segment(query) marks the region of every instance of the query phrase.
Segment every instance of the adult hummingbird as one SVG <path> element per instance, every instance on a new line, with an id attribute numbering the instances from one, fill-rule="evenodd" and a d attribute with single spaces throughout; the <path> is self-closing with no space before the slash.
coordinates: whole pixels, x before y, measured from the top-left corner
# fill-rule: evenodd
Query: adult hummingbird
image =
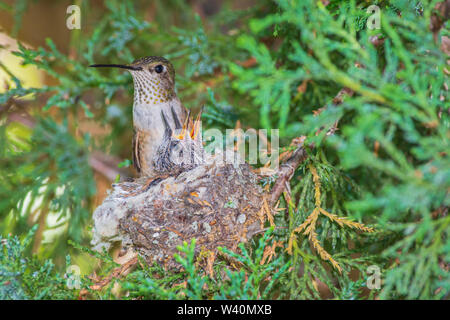
<path id="1" fill-rule="evenodd" d="M 173 131 L 175 128 L 175 123 L 189 121 L 187 110 L 181 103 L 175 92 L 175 71 L 173 66 L 166 58 L 155 56 L 147 56 L 136 60 L 129 65 L 107 64 L 94 64 L 89 67 L 109 67 L 122 68 L 127 70 L 132 74 L 134 86 L 133 119 L 134 133 L 132 145 L 133 163 L 135 168 L 141 177 L 154 177 L 160 174 L 155 166 L 155 157 L 166 133 L 168 124 Z M 166 117 L 164 122 L 161 117 L 162 113 Z"/>

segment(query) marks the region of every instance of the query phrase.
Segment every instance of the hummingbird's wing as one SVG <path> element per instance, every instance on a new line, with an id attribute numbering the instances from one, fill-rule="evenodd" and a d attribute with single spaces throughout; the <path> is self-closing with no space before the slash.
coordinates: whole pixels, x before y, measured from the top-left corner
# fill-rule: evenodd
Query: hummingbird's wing
<path id="1" fill-rule="evenodd" d="M 140 155 L 141 154 L 140 149 L 141 151 L 140 144 L 140 140 L 139 131 L 135 129 L 134 132 L 132 144 L 133 148 L 133 164 L 138 173 L 140 173 L 141 172 Z"/>

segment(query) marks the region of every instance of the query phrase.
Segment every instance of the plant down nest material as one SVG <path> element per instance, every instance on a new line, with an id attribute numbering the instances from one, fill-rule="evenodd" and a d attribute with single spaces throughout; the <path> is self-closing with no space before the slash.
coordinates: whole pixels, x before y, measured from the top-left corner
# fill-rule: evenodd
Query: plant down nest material
<path id="1" fill-rule="evenodd" d="M 259 185 L 256 175 L 248 164 L 227 164 L 223 162 L 223 154 L 220 153 L 210 157 L 206 163 L 179 175 L 157 180 L 146 189 L 142 190 L 143 184 L 136 182 L 124 182 L 113 184 L 113 188 L 106 200 L 94 211 L 93 245 L 96 250 L 108 249 L 116 242 L 120 242 L 123 247 L 131 248 L 145 258 L 148 263 L 156 262 L 170 268 L 177 268 L 178 265 L 173 257 L 182 241 L 190 242 L 192 238 L 196 238 L 196 251 L 204 250 L 215 253 L 218 247 L 226 247 L 235 251 L 239 242 L 246 242 L 255 234 L 261 232 L 265 219 L 261 209 L 266 194 Z"/>

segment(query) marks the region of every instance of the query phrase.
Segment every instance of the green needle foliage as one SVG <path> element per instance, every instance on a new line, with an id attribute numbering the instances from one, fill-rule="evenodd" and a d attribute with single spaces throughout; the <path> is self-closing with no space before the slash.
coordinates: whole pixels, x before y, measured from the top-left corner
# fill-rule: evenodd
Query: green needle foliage
<path id="1" fill-rule="evenodd" d="M 363 1 L 263 0 L 246 9 L 232 10 L 234 1 L 221 1 L 218 13 L 198 15 L 183 1 L 156 1 L 150 11 L 146 1 L 104 1 L 104 10 L 89 8 L 89 1 L 78 1 L 83 17 L 82 30 L 71 30 L 70 52 L 63 52 L 52 39 L 47 39 L 43 48 L 31 49 L 19 43 L 13 54 L 22 59 L 24 65 L 34 65 L 51 79 L 49 85 L 27 88 L 9 66 L 1 61 L 0 68 L 9 75 L 12 85 L 0 97 L 0 231 L 1 235 L 0 278 L 0 298 L 15 299 L 25 298 L 160 299 L 448 299 L 450 292 L 449 192 L 450 188 L 448 77 L 448 53 L 440 46 L 449 35 L 447 22 L 435 5 L 441 1 Z M 224 247 L 210 268 L 203 257 L 194 255 L 195 242 L 182 244 L 176 257 L 181 269 L 168 271 L 156 265 L 148 266 L 141 260 L 129 274 L 111 279 L 100 289 L 96 289 L 99 279 L 105 279 L 119 267 L 109 255 L 89 251 L 90 219 L 98 184 L 91 161 L 95 152 L 115 156 L 122 167 L 130 164 L 132 78 L 122 70 L 87 68 L 92 63 L 126 63 L 146 55 L 160 55 L 171 59 L 177 71 L 177 91 L 186 107 L 197 110 L 204 105 L 203 128 L 231 129 L 239 121 L 243 128 L 280 129 L 281 152 L 293 150 L 287 147 L 293 138 L 306 136 L 305 146 L 308 157 L 296 170 L 290 182 L 290 190 L 281 196 L 272 226 L 266 221 L 267 232 L 246 245 L 240 244 L 238 254 Z M 69 254 L 82 268 L 81 290 L 62 287 L 65 257 Z M 12 35 L 16 36 L 30 1 L 18 1 L 12 6 L 0 2 L 0 7 L 15 17 Z M 368 266 L 378 266 L 381 277 L 380 289 L 367 288 L 372 278 Z M 377 5 L 380 10 L 379 28 L 368 29 L 375 14 L 367 11 L 368 5 Z M 87 134 L 85 123 L 94 123 L 108 131 L 106 135 Z M 263 186 L 271 188 L 276 177 L 261 180 Z M 328 129 L 338 124 L 335 134 L 327 135 Z M 37 223 L 36 233 L 29 233 L 31 226 Z M 148 11 L 157 12 L 151 20 Z M 442 22 L 436 30 L 436 17 Z M 86 277 L 95 270 L 96 276 Z"/>
<path id="2" fill-rule="evenodd" d="M 55 266 L 51 260 L 42 261 L 34 257 L 29 256 L 30 247 L 37 225 L 35 225 L 28 233 L 23 240 L 19 240 L 17 236 L 9 236 L 5 239 L 1 239 L 0 246 L 0 300 L 9 299 L 18 299 L 22 300 L 29 299 L 72 299 L 76 298 L 75 291 L 67 290 L 66 279 L 55 270 Z M 70 259 L 67 263 L 70 264 Z"/>
<path id="3" fill-rule="evenodd" d="M 227 259 L 233 259 L 234 264 L 241 267 L 232 270 L 223 260 L 215 264 L 212 276 L 197 266 L 199 261 L 195 257 L 195 240 L 189 244 L 185 242 L 179 248 L 180 254 L 176 254 L 175 258 L 183 268 L 181 272 L 168 272 L 157 266 L 147 268 L 132 273 L 122 284 L 124 289 L 129 291 L 130 297 L 152 299 L 248 299 L 275 298 L 279 290 L 279 278 L 285 274 L 291 262 L 283 263 L 282 256 L 267 264 L 262 263 L 264 250 L 270 239 L 274 228 L 270 228 L 259 240 L 253 253 L 248 251 L 241 243 L 242 254 L 237 254 L 226 248 L 219 249 Z"/>

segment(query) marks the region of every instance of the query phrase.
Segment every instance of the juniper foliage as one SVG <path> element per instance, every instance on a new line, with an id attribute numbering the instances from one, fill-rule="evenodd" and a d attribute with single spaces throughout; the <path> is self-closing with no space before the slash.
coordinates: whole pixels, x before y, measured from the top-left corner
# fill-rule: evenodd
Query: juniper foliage
<path id="1" fill-rule="evenodd" d="M 38 226 L 36 224 L 26 235 L 21 241 L 17 236 L 9 236 L 1 240 L 0 245 L 0 300 L 11 299 L 17 299 L 21 300 L 30 299 L 76 299 L 76 291 L 67 289 L 67 275 L 61 274 L 57 271 L 54 264 L 50 259 L 42 261 L 34 257 L 30 257 L 29 251 L 33 236 Z M 67 259 L 67 264 L 70 265 L 70 255 Z"/>
<path id="2" fill-rule="evenodd" d="M 200 19 L 183 1 L 158 2 L 152 10 L 162 13 L 149 22 L 145 18 L 145 4 L 140 1 L 104 1 L 106 11 L 95 23 L 87 10 L 88 1 L 80 1 L 88 32 L 72 31 L 71 54 L 62 53 L 49 38 L 44 48 L 30 49 L 20 44 L 14 54 L 58 81 L 54 84 L 36 88 L 25 87 L 2 61 L 0 66 L 10 77 L 14 85 L 0 95 L 0 229 L 3 236 L 0 263 L 0 282 L 9 283 L 0 292 L 2 298 L 73 298 L 80 294 L 99 299 L 128 298 L 163 299 L 315 299 L 333 297 L 339 299 L 448 299 L 450 286 L 449 198 L 450 164 L 449 160 L 448 55 L 440 48 L 443 37 L 449 35 L 446 19 L 439 31 L 430 30 L 430 20 L 441 13 L 435 10 L 436 1 L 373 1 L 381 9 L 380 29 L 369 30 L 367 25 L 374 13 L 367 12 L 367 1 L 264 0 L 247 9 L 233 10 L 230 1 L 224 1 L 220 13 Z M 60 258 L 69 252 L 79 261 L 101 261 L 96 275 L 106 278 L 117 266 L 108 255 L 95 253 L 86 248 L 89 237 L 89 213 L 94 210 L 95 181 L 90 161 L 94 150 L 117 156 L 127 165 L 130 159 L 132 78 L 119 70 L 100 70 L 86 67 L 93 63 L 125 63 L 150 53 L 165 56 L 174 62 L 177 73 L 177 90 L 183 102 L 190 108 L 205 106 L 204 127 L 233 128 L 238 120 L 246 128 L 280 128 L 281 145 L 287 146 L 292 138 L 305 135 L 308 159 L 299 166 L 291 180 L 290 191 L 282 196 L 274 220 L 275 227 L 246 246 L 240 245 L 240 255 L 226 249 L 214 264 L 212 273 L 205 268 L 201 257 L 193 257 L 195 243 L 182 245 L 177 258 L 184 270 L 177 273 L 141 263 L 127 277 L 114 279 L 100 291 L 90 288 L 96 281 L 86 276 L 93 270 L 86 267 L 80 290 L 62 288 L 64 270 L 58 275 L 48 257 L 65 267 Z M 110 126 L 110 134 L 101 137 L 80 133 L 86 120 Z M 381 289 L 368 290 L 368 266 L 380 267 L 382 281 Z M 0 2 L 2 8 L 16 14 L 15 34 L 28 1 L 17 1 L 18 10 Z M 59 230 L 48 242 L 45 232 L 50 230 L 46 219 L 54 215 L 60 223 L 50 227 Z M 343 87 L 353 94 L 343 96 L 342 104 L 333 99 Z M 12 116 L 26 112 L 28 121 L 14 121 Z M 39 223 L 34 237 L 28 230 L 34 221 Z M 337 122 L 338 129 L 334 135 L 327 135 L 327 130 Z M 112 290 L 116 282 L 121 284 L 121 292 Z M 274 179 L 266 179 L 267 187 L 271 188 Z"/>

